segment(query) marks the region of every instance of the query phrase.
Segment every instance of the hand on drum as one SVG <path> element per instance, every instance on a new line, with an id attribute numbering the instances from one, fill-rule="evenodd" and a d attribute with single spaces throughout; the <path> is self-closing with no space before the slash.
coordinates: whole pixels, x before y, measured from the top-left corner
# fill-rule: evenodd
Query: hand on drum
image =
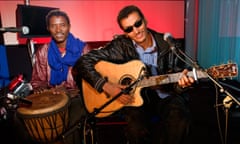
<path id="1" fill-rule="evenodd" d="M 61 94 L 66 94 L 72 98 L 80 96 L 79 95 L 79 89 L 72 89 L 66 88 L 62 86 L 57 86 L 55 87 L 50 89 L 53 93 L 54 94 L 59 94 L 63 93 Z"/>
<path id="2" fill-rule="evenodd" d="M 56 86 L 50 89 L 53 93 L 54 94 L 66 93 L 66 88 L 60 85 L 58 86 Z"/>
<path id="3" fill-rule="evenodd" d="M 56 94 L 65 93 L 65 88 L 63 86 L 59 85 L 60 86 L 51 87 L 50 89 L 46 87 L 42 87 L 34 88 L 34 94 L 41 94 L 45 92 L 50 90 L 50 92 L 51 90 L 53 94 Z"/>
<path id="4" fill-rule="evenodd" d="M 66 94 L 73 98 L 74 97 L 80 96 L 79 95 L 79 89 L 71 89 L 67 88 L 62 85 L 58 85 L 54 87 L 49 88 L 51 89 L 45 87 L 41 87 L 37 88 L 34 89 L 34 94 L 41 94 L 47 91 L 51 91 L 53 95 L 54 94 L 59 94 L 63 93 L 61 94 Z"/>
<path id="5" fill-rule="evenodd" d="M 33 93 L 36 94 L 41 94 L 46 91 L 49 90 L 50 87 L 46 85 L 39 85 L 38 87 L 34 87 L 33 89 Z"/>

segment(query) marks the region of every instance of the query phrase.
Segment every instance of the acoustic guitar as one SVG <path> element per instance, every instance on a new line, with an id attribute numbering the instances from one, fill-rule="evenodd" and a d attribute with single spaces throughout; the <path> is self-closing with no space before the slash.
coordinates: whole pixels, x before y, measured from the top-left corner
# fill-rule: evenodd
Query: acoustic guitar
<path id="1" fill-rule="evenodd" d="M 116 64 L 109 62 L 105 61 L 101 61 L 96 64 L 95 68 L 103 77 L 107 77 L 110 82 L 117 84 L 125 85 L 129 85 L 139 79 L 140 76 L 144 75 L 144 70 L 145 66 L 140 60 L 134 60 L 123 64 Z M 108 105 L 97 114 L 96 117 L 104 117 L 108 116 L 125 106 L 133 106 L 137 107 L 143 105 L 143 100 L 140 94 L 141 89 L 145 87 L 149 87 L 158 85 L 162 85 L 177 82 L 180 77 L 182 73 L 175 73 L 155 76 L 145 77 L 138 82 L 133 88 L 129 94 L 134 97 L 135 101 L 130 104 L 124 105 L 115 100 Z M 105 92 L 100 93 L 93 88 L 89 83 L 84 80 L 82 82 L 83 93 L 83 97 L 85 105 L 87 109 L 91 114 L 94 110 L 99 108 L 111 99 Z M 188 76 L 194 76 L 195 73 L 198 79 L 203 78 L 207 78 L 210 76 L 214 78 L 221 78 L 234 77 L 238 75 L 237 65 L 233 63 L 223 64 L 218 66 L 214 66 L 206 70 L 198 70 L 194 73 L 193 71 L 188 72 Z"/>

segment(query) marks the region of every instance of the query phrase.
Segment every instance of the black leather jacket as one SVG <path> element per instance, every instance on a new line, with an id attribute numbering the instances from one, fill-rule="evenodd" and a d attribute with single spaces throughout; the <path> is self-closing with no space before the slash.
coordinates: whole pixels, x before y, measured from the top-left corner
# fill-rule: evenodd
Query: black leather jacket
<path id="1" fill-rule="evenodd" d="M 107 81 L 107 79 L 101 76 L 95 69 L 95 64 L 102 60 L 103 60 L 118 64 L 128 62 L 132 60 L 138 60 L 139 56 L 135 48 L 131 39 L 127 38 L 123 35 L 119 35 L 118 37 L 114 39 L 109 43 L 105 46 L 103 48 L 95 49 L 80 57 L 80 58 L 76 63 L 73 69 L 73 76 L 79 87 L 81 87 L 81 78 L 83 78 L 93 87 L 98 91 L 101 92 L 103 84 Z M 178 60 L 173 54 L 170 49 L 168 43 L 163 39 L 163 35 L 162 33 L 158 33 L 150 29 L 148 29 L 154 38 L 156 42 L 157 47 L 156 49 L 158 52 L 158 61 L 157 59 L 158 66 L 158 70 L 159 74 L 164 74 L 179 71 Z M 115 70 L 111 71 L 114 72 Z"/>

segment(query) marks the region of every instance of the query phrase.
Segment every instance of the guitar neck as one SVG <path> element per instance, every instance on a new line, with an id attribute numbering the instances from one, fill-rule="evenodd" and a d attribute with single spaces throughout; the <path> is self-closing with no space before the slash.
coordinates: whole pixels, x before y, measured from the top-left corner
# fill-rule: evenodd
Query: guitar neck
<path id="1" fill-rule="evenodd" d="M 152 76 L 148 78 L 143 79 L 140 83 L 139 86 L 144 87 L 148 87 L 153 86 L 166 84 L 178 82 L 178 81 L 182 75 L 182 73 L 175 73 L 171 74 L 161 75 L 156 76 Z M 200 71 L 196 71 L 197 78 L 207 78 L 208 76 L 206 72 Z M 188 76 L 194 77 L 194 73 L 191 71 L 192 72 L 188 72 Z"/>

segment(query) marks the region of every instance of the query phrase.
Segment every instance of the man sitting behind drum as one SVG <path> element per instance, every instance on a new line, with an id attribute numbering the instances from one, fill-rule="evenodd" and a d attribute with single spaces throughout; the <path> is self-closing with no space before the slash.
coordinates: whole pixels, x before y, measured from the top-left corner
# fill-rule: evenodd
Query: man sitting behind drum
<path id="1" fill-rule="evenodd" d="M 54 94 L 63 91 L 70 95 L 74 100 L 71 100 L 72 103 L 70 107 L 70 121 L 70 125 L 76 122 L 84 112 L 80 106 L 83 106 L 78 102 L 81 102 L 79 97 L 78 100 L 75 100 L 76 96 L 78 96 L 78 89 L 72 77 L 71 71 L 73 66 L 78 58 L 82 55 L 83 51 L 87 47 L 86 43 L 74 37 L 72 33 L 70 33 L 70 26 L 71 28 L 70 20 L 68 16 L 65 12 L 58 10 L 51 10 L 46 17 L 47 28 L 51 35 L 51 40 L 49 44 L 46 44 L 41 47 L 37 49 L 35 57 L 35 62 L 33 66 L 32 78 L 30 82 L 33 88 L 34 94 L 41 93 L 48 89 L 52 90 Z M 77 119 L 74 115 L 78 115 Z M 72 118 L 71 113 L 74 113 Z"/>
<path id="2" fill-rule="evenodd" d="M 50 33 L 52 38 L 49 44 L 44 45 L 37 50 L 35 57 L 35 63 L 33 67 L 32 77 L 31 82 L 31 86 L 32 84 L 35 93 L 41 93 L 44 89 L 64 87 L 65 88 L 75 89 L 77 88 L 71 74 L 71 70 L 76 61 L 82 54 L 84 47 L 88 47 L 84 42 L 73 36 L 70 32 L 70 26 L 71 28 L 70 20 L 66 13 L 58 10 L 53 10 L 46 16 L 46 20 L 47 28 Z"/>

